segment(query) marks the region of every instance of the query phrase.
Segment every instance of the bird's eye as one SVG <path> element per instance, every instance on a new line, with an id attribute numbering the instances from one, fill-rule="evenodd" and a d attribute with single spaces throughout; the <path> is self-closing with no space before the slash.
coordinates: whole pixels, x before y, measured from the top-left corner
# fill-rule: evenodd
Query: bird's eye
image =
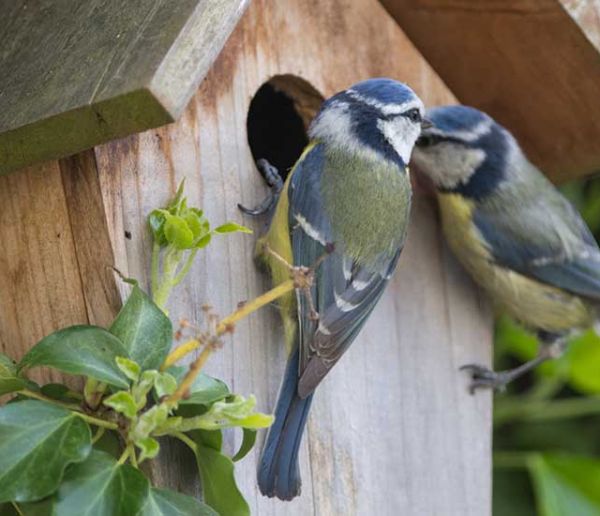
<path id="1" fill-rule="evenodd" d="M 418 108 L 414 108 L 404 113 L 404 116 L 408 118 L 411 122 L 415 123 L 419 123 L 422 121 L 422 117 L 420 112 Z"/>

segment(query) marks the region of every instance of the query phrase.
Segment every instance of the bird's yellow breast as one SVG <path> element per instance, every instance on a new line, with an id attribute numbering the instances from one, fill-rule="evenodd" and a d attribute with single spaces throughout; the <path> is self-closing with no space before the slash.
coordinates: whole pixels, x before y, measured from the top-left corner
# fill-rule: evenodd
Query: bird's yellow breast
<path id="1" fill-rule="evenodd" d="M 473 221 L 474 203 L 458 194 L 439 193 L 438 197 L 442 220 L 443 230 L 450 247 L 463 265 L 481 287 L 485 289 L 499 308 L 531 327 L 548 331 L 561 331 L 579 327 L 588 327 L 592 322 L 592 316 L 588 307 L 581 298 L 523 275 L 494 263 L 490 250 Z"/>

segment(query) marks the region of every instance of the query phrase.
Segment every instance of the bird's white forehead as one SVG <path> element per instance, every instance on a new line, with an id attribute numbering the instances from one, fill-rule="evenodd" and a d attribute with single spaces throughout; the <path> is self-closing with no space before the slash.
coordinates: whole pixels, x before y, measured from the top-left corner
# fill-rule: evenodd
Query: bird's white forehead
<path id="1" fill-rule="evenodd" d="M 348 96 L 357 101 L 371 106 L 377 108 L 382 114 L 389 115 L 394 115 L 403 113 L 413 108 L 417 108 L 422 114 L 424 111 L 424 106 L 421 100 L 417 97 L 406 101 L 400 104 L 388 104 L 380 102 L 375 99 L 363 95 L 352 89 L 348 89 L 346 92 Z"/>

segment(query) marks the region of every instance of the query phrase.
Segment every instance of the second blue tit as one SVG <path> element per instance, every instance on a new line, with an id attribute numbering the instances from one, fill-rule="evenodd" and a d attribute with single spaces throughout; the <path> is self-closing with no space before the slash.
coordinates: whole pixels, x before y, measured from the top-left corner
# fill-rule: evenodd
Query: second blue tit
<path id="1" fill-rule="evenodd" d="M 411 185 L 407 167 L 415 141 L 420 134 L 424 110 L 422 102 L 409 87 L 393 80 L 380 78 L 365 81 L 335 95 L 324 103 L 309 130 L 310 142 L 289 175 L 281 193 L 268 231 L 258 244 L 259 252 L 267 246 L 293 265 L 312 267 L 328 250 L 334 249 L 317 269 L 310 295 L 319 316 L 315 319 L 309 299 L 301 293 L 287 295 L 280 303 L 286 339 L 290 355 L 275 413 L 275 421 L 269 431 L 259 464 L 258 483 L 262 494 L 288 500 L 300 494 L 301 482 L 298 461 L 298 451 L 314 391 L 355 339 L 375 306 L 396 266 L 405 239 L 411 202 Z M 267 252 L 262 255 L 270 270 L 275 284 L 289 279 L 289 269 Z"/>
<path id="2" fill-rule="evenodd" d="M 542 344 L 540 355 L 534 360 L 511 371 L 495 373 L 479 365 L 469 365 L 474 377 L 473 387 L 500 387 L 545 360 L 559 354 L 563 349 L 569 334 L 592 326 L 597 315 L 594 307 L 600 300 L 600 251 L 592 234 L 576 210 L 526 157 L 513 136 L 484 112 L 464 106 L 447 106 L 430 109 L 427 115 L 436 126 L 423 132 L 413 155 L 413 161 L 417 169 L 425 173 L 436 186 L 444 233 L 453 251 L 478 284 L 484 288 L 498 307 L 537 332 Z"/>

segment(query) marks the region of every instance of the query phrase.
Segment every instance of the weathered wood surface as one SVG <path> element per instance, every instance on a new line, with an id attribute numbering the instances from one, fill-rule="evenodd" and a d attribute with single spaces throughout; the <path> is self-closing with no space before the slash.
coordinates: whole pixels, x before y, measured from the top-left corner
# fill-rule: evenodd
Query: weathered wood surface
<path id="1" fill-rule="evenodd" d="M 596 0 L 502 0 L 485 2 L 464 0 L 380 0 L 461 102 L 483 109 L 513 131 L 532 159 L 555 181 L 568 180 L 600 170 L 600 32 L 600 3 Z"/>
<path id="2" fill-rule="evenodd" d="M 0 0 L 2 19 L 0 26 L 0 167 L 0 173 L 44 159 L 61 157 L 109 140 L 171 122 L 180 115 L 247 5 L 247 0 L 133 0 L 125 2 L 113 0 L 74 1 L 66 0 Z"/>
<path id="3" fill-rule="evenodd" d="M 91 153 L 29 169 L 0 178 L 0 199 L 8 216 L 0 217 L 0 235 L 6 243 L 0 254 L 0 347 L 18 357 L 45 333 L 64 325 L 110 317 L 118 287 L 103 271 L 112 262 L 125 274 L 136 277 L 147 287 L 151 245 L 144 219 L 151 209 L 168 201 L 184 176 L 190 203 L 201 206 L 214 224 L 233 219 L 260 228 L 260 224 L 243 218 L 235 206 L 239 201 L 252 206 L 266 191 L 253 165 L 246 134 L 246 118 L 251 98 L 260 85 L 276 74 L 297 74 L 326 96 L 366 77 L 386 75 L 407 81 L 430 104 L 451 102 L 454 98 L 376 0 L 297 2 L 293 0 L 254 0 L 178 123 L 100 146 Z M 394 279 L 362 334 L 317 392 L 301 452 L 303 495 L 289 504 L 264 498 L 257 491 L 255 478 L 259 447 L 236 467 L 238 481 L 256 515 L 399 515 L 485 516 L 491 512 L 491 395 L 469 396 L 466 379 L 457 369 L 463 362 L 490 362 L 491 320 L 482 299 L 444 247 L 432 202 L 417 197 L 408 242 Z M 190 278 L 172 299 L 170 315 L 200 321 L 200 306 L 209 301 L 221 315 L 266 290 L 270 283 L 253 265 L 254 237 L 238 235 L 216 239 L 199 257 Z M 285 361 L 280 322 L 275 308 L 268 308 L 239 324 L 232 340 L 210 361 L 207 371 L 226 380 L 235 392 L 256 394 L 261 410 L 273 409 Z M 167 484 L 193 492 L 198 489 L 193 466 L 178 455 L 176 447 L 164 447 L 156 477 Z M 98 228 L 99 254 L 89 253 L 94 244 L 85 238 Z M 226 446 L 233 451 L 241 436 L 230 434 Z M 96 223 L 79 220 L 88 216 Z M 112 249 L 103 244 L 109 237 Z"/>
<path id="4" fill-rule="evenodd" d="M 420 198 L 414 207 L 414 225 L 395 280 L 356 343 L 318 392 L 312 410 L 308 433 L 302 448 L 303 495 L 289 505 L 261 497 L 256 491 L 255 474 L 258 450 L 238 468 L 238 478 L 256 514 L 313 514 L 334 515 L 395 514 L 485 515 L 490 509 L 490 395 L 470 396 L 458 367 L 469 361 L 490 361 L 491 323 L 478 295 L 445 253 L 431 204 Z M 147 283 L 150 244 L 143 219 L 151 209 L 168 200 L 184 176 L 191 202 L 203 207 L 214 224 L 230 219 L 254 224 L 237 213 L 236 202 L 251 205 L 263 197 L 265 190 L 251 160 L 245 128 L 250 99 L 263 82 L 276 74 L 291 73 L 304 78 L 326 96 L 368 76 L 390 75 L 407 81 L 430 103 L 452 102 L 452 96 L 376 1 L 306 3 L 274 0 L 253 2 L 179 123 L 97 148 L 98 166 L 115 245 L 117 268 Z M 200 257 L 190 280 L 172 302 L 171 316 L 198 319 L 200 305 L 208 301 L 222 314 L 268 288 L 268 280 L 258 273 L 252 261 L 254 239 L 240 235 L 214 241 Z M 236 391 L 257 394 L 261 408 L 269 411 L 274 405 L 285 361 L 276 309 L 268 309 L 238 326 L 234 340 L 210 361 L 209 371 L 228 380 Z M 162 473 L 176 486 L 190 481 L 174 469 Z M 132 240 L 123 239 L 125 229 L 133 234 Z"/>

